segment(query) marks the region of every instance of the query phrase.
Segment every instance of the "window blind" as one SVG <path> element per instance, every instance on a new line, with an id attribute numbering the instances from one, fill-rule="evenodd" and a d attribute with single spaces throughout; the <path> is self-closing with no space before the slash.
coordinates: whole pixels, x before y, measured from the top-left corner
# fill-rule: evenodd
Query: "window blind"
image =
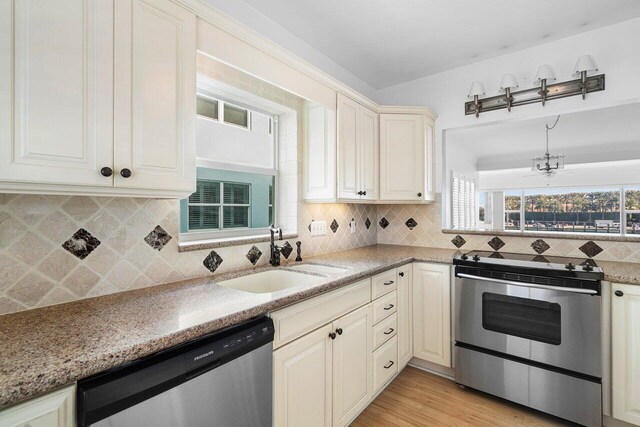
<path id="1" fill-rule="evenodd" d="M 476 225 L 476 213 L 477 209 L 476 202 L 476 179 L 454 172 L 452 174 L 452 204 L 451 208 L 452 222 L 452 228 L 457 229 L 473 229 Z"/>

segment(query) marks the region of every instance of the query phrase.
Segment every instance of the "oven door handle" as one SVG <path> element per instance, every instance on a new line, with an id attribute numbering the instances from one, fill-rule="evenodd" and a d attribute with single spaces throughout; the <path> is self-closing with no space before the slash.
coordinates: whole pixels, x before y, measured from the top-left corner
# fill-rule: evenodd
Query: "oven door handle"
<path id="1" fill-rule="evenodd" d="M 510 285 L 533 288 L 549 290 L 569 292 L 574 293 L 594 295 L 598 293 L 596 290 L 589 289 L 573 288 L 556 286 L 535 284 L 498 279 L 482 277 L 463 273 L 459 273 L 455 276 L 459 277 L 469 279 L 489 282 Z"/>

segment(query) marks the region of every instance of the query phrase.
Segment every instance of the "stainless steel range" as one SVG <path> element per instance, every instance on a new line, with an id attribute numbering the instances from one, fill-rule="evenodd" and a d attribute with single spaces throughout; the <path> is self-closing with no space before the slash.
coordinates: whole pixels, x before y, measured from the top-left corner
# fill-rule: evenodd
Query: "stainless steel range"
<path id="1" fill-rule="evenodd" d="M 601 286 L 602 270 L 591 260 L 489 252 L 473 252 L 455 257 L 455 298 L 456 382 L 577 423 L 589 426 L 602 426 Z"/>

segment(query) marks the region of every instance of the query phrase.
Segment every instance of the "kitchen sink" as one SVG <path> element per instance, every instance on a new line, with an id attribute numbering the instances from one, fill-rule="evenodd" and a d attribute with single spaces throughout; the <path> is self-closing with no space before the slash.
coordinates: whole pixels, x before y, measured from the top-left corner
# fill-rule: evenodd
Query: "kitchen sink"
<path id="1" fill-rule="evenodd" d="M 331 266 L 315 264 L 303 264 L 299 265 L 295 265 L 291 267 L 299 270 L 322 274 L 338 274 L 347 272 L 350 269 L 339 267 Z"/>
<path id="2" fill-rule="evenodd" d="M 316 283 L 324 279 L 323 277 L 308 274 L 303 272 L 299 272 L 290 270 L 278 269 L 251 274 L 244 276 L 219 282 L 219 285 L 246 292 L 259 294 L 262 293 L 270 293 L 294 287 Z"/>

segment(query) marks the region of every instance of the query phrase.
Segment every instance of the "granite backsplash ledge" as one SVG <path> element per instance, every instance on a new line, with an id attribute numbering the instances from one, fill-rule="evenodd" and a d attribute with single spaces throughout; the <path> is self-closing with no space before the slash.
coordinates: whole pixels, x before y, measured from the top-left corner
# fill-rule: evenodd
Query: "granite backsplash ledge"
<path id="1" fill-rule="evenodd" d="M 180 253 L 178 249 L 179 202 L 175 200 L 73 196 L 18 195 L 0 194 L 0 314 L 18 311 L 188 279 L 239 270 L 254 266 L 266 265 L 268 261 L 269 242 L 261 242 Z M 299 230 L 297 238 L 284 241 L 294 248 L 297 240 L 302 241 L 302 257 L 376 244 L 376 227 L 364 227 L 365 221 L 376 223 L 375 207 L 364 205 L 328 204 L 309 205 L 299 202 L 298 212 Z M 311 238 L 307 225 L 313 220 L 337 221 L 338 227 L 324 236 Z M 348 225 L 352 218 L 362 225 L 351 235 Z M 295 249 L 290 256 L 295 259 Z"/>

